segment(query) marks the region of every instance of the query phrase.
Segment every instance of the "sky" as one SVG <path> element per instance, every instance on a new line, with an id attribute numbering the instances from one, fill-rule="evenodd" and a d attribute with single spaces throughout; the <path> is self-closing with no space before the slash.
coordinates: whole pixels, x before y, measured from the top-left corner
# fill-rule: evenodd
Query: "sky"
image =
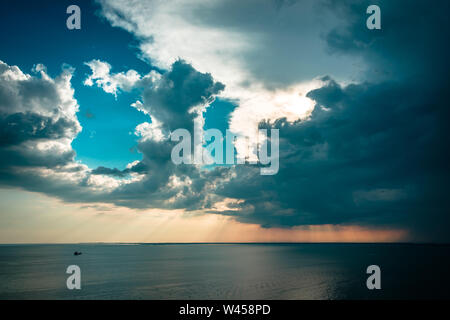
<path id="1" fill-rule="evenodd" d="M 0 243 L 140 242 L 448 242 L 450 222 L 449 187 L 448 77 L 449 25 L 444 13 L 449 11 L 448 1 L 365 0 L 287 0 L 147 1 L 143 0 L 43 1 L 5 0 L 0 16 Z M 279 129 L 279 170 L 273 175 L 260 175 L 260 165 L 251 163 L 227 165 L 175 164 L 170 157 L 176 143 L 169 136 L 179 128 L 191 131 L 213 129 L 236 134 L 236 157 L 243 157 L 248 149 L 257 145 L 258 129 Z M 81 30 L 68 30 L 66 7 L 75 4 L 81 8 Z M 381 12 L 381 30 L 366 28 L 368 5 L 379 5 Z"/>

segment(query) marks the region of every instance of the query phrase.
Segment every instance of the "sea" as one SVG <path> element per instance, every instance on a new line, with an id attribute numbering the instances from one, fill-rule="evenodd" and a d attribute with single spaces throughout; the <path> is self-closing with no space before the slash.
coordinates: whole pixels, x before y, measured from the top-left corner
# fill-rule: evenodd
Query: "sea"
<path id="1" fill-rule="evenodd" d="M 361 299 L 450 299 L 450 245 L 410 244 L 336 244 L 332 243 L 314 244 L 281 243 L 259 244 L 97 244 L 40 244 L 0 245 L 0 299 L 46 299 L 55 300 L 78 299 L 88 300 L 97 299 L 105 300 L 146 299 L 231 300 L 252 299 L 324 300 Z M 367 267 L 376 264 L 380 269 L 380 289 L 369 290 L 367 286 Z M 68 267 L 73 265 L 79 266 L 81 288 L 71 290 L 67 288 Z M 75 250 L 83 254 L 74 256 Z"/>

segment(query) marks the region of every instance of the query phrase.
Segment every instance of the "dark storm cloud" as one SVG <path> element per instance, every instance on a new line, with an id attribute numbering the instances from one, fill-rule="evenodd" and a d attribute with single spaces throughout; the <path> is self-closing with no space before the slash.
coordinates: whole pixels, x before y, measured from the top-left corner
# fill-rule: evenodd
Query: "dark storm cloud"
<path id="1" fill-rule="evenodd" d="M 224 89 L 224 85 L 219 82 L 215 82 L 210 74 L 201 73 L 197 71 L 189 64 L 182 60 L 177 60 L 172 66 L 170 71 L 164 74 L 156 86 L 151 86 L 143 91 L 143 97 L 144 108 L 155 118 L 162 123 L 170 130 L 175 130 L 179 128 L 184 128 L 192 132 L 194 118 L 198 115 L 194 112 L 190 112 L 193 107 L 200 105 L 207 105 L 213 101 L 214 96 Z"/>
<path id="2" fill-rule="evenodd" d="M 368 71 L 368 78 L 373 80 L 382 76 L 386 79 L 401 78 L 412 76 L 418 77 L 425 74 L 429 76 L 433 73 L 440 77 L 447 73 L 448 67 L 447 59 L 448 55 L 448 17 L 442 13 L 450 9 L 449 1 L 441 0 L 431 3 L 419 0 L 413 1 L 396 0 L 390 1 L 382 1 L 326 0 L 326 5 L 330 10 L 334 10 L 341 18 L 342 24 L 325 36 L 330 52 L 338 54 L 361 56 L 372 66 Z M 366 8 L 372 4 L 379 5 L 381 10 L 381 30 L 370 30 L 365 27 L 366 20 L 369 15 L 365 14 Z"/>
<path id="3" fill-rule="evenodd" d="M 220 195 L 245 199 L 241 206 L 246 208 L 237 218 L 242 221 L 259 223 L 264 226 L 283 226 L 350 223 L 393 226 L 412 230 L 414 239 L 447 241 L 449 237 L 447 230 L 450 225 L 448 194 L 449 187 L 449 118 L 448 99 L 449 85 L 447 77 L 449 27 L 441 12 L 448 12 L 449 2 L 441 1 L 431 4 L 420 3 L 407 5 L 402 1 L 388 1 L 380 3 L 383 18 L 382 30 L 371 32 L 365 28 L 365 3 L 349 1 L 343 3 L 332 1 L 333 8 L 348 17 L 349 24 L 333 31 L 327 36 L 330 51 L 339 54 L 362 55 L 370 64 L 368 79 L 372 77 L 374 81 L 342 86 L 326 76 L 324 86 L 307 94 L 317 104 L 310 120 L 291 124 L 281 119 L 273 126 L 280 129 L 280 170 L 277 176 L 263 177 L 244 167 L 236 167 L 237 179 L 221 186 Z M 384 76 L 370 74 L 375 70 L 383 70 Z"/>
<path id="4" fill-rule="evenodd" d="M 35 77 L 25 77 L 17 67 L 8 65 L 0 61 L 0 74 L 1 78 L 0 85 L 0 113 L 7 114 L 18 112 L 28 112 L 32 110 L 36 112 L 45 111 L 56 114 L 58 111 L 58 107 L 61 103 L 61 99 L 59 95 L 57 87 L 53 82 L 48 79 Z"/>
<path id="5" fill-rule="evenodd" d="M 26 113 L 16 113 L 4 116 L 0 115 L 0 147 L 4 147 L 19 144 L 27 140 L 48 139 L 58 139 L 66 137 L 71 137 L 78 131 L 78 125 L 75 121 L 63 118 L 60 118 L 56 120 L 51 117 L 48 117 L 33 113 L 28 112 Z"/>
<path id="6" fill-rule="evenodd" d="M 328 84 L 323 88 L 310 92 L 309 96 L 318 102 L 311 120 L 290 124 L 281 119 L 273 126 L 280 129 L 280 172 L 272 177 L 259 176 L 258 171 L 243 167 L 236 167 L 237 179 L 223 186 L 222 195 L 247 199 L 245 204 L 255 206 L 254 215 L 244 214 L 243 220 L 256 222 L 269 226 L 290 226 L 294 225 L 361 222 L 372 223 L 390 223 L 394 220 L 412 221 L 411 210 L 417 206 L 425 177 L 437 170 L 440 150 L 434 150 L 433 139 L 441 139 L 436 119 L 428 116 L 430 105 L 437 107 L 439 102 L 427 97 L 427 105 L 420 95 L 411 96 L 411 87 L 396 83 L 366 84 L 342 87 L 328 79 Z"/>
<path id="7" fill-rule="evenodd" d="M 109 168 L 101 166 L 91 171 L 91 174 L 96 175 L 106 175 L 113 176 L 121 178 L 125 177 L 131 173 L 146 174 L 148 171 L 148 167 L 143 163 L 145 162 L 140 161 L 128 168 L 123 170 L 120 170 L 116 168 Z"/>
<path id="8" fill-rule="evenodd" d="M 127 170 L 120 170 L 116 168 L 111 169 L 106 167 L 101 166 L 91 171 L 92 174 L 97 175 L 108 175 L 120 177 L 125 177 L 127 174 Z"/>

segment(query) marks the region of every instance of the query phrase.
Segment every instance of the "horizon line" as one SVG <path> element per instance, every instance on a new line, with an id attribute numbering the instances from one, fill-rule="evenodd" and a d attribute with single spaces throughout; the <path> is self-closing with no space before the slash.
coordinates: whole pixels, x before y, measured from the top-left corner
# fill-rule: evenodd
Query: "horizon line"
<path id="1" fill-rule="evenodd" d="M 409 241 L 387 242 L 335 242 L 331 241 L 315 242 L 287 242 L 283 241 L 277 242 L 104 242 L 98 241 L 100 242 L 54 242 L 48 243 L 42 242 L 4 243 L 0 243 L 0 246 L 13 245 L 97 245 L 144 245 L 207 245 L 230 244 L 235 244 L 233 245 L 242 244 L 242 245 L 249 244 L 319 244 L 389 244 L 412 245 L 450 245 L 450 243 L 446 242 L 413 242 Z"/>

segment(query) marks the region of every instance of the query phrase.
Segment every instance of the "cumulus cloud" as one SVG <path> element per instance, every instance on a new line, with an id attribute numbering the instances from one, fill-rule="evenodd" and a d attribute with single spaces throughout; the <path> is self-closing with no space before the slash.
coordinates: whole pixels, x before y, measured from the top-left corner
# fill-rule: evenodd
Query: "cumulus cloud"
<path id="1" fill-rule="evenodd" d="M 167 132 L 163 132 L 163 129 L 160 123 L 155 119 L 153 119 L 151 123 L 147 122 L 142 123 L 137 126 L 135 130 L 135 135 L 140 136 L 144 141 L 149 139 L 151 140 L 162 141 L 168 139 L 169 136 Z"/>
<path id="2" fill-rule="evenodd" d="M 180 128 L 184 128 L 192 132 L 195 117 L 201 116 L 201 111 L 211 103 L 216 95 L 220 93 L 225 87 L 222 83 L 214 81 L 210 74 L 198 72 L 189 64 L 181 60 L 177 60 L 172 65 L 170 71 L 164 74 L 161 79 L 152 85 L 145 88 L 142 96 L 143 100 L 141 108 L 145 110 L 160 123 L 172 131 Z"/>
<path id="3" fill-rule="evenodd" d="M 139 84 L 144 86 L 147 82 L 151 82 L 158 78 L 159 74 L 152 70 L 147 76 L 141 76 L 136 70 L 128 70 L 127 72 L 111 73 L 111 66 L 109 63 L 99 60 L 93 60 L 85 64 L 91 68 L 91 75 L 88 76 L 84 82 L 85 85 L 90 86 L 96 85 L 104 90 L 105 92 L 113 94 L 117 97 L 118 92 L 119 90 L 130 91 Z"/>
<path id="4" fill-rule="evenodd" d="M 24 73 L 16 66 L 10 66 L 0 61 L 0 121 L 1 125 L 0 134 L 0 185 L 5 186 L 15 186 L 68 199 L 75 199 L 82 194 L 89 194 L 88 167 L 74 162 L 75 152 L 71 146 L 72 141 L 81 130 L 76 114 L 79 106 L 73 96 L 74 91 L 71 86 L 72 70 L 66 68 L 57 78 L 52 78 L 46 73 L 44 65 L 37 65 L 32 70 L 40 75 L 32 75 Z"/>
<path id="5" fill-rule="evenodd" d="M 55 79 L 50 78 L 43 67 L 35 68 L 35 71 L 40 73 L 40 77 L 35 77 L 23 73 L 17 66 L 10 66 L 0 60 L 0 148 L 2 167 L 5 170 L 11 169 L 11 166 L 46 166 L 63 165 L 71 161 L 74 155 L 70 144 L 82 128 L 75 116 L 79 106 L 73 96 L 73 90 L 69 84 L 72 76 L 69 70 L 65 70 L 60 76 Z"/>

